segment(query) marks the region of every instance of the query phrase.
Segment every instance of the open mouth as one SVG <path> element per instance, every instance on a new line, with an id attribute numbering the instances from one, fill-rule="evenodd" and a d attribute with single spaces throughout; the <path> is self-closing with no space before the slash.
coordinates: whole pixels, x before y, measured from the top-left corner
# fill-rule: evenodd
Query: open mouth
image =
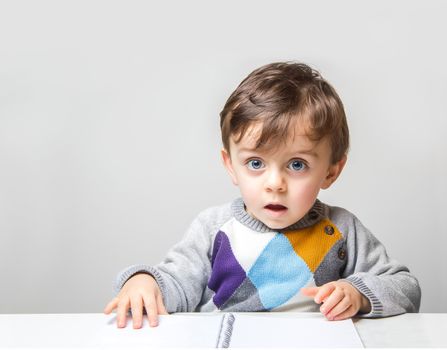
<path id="1" fill-rule="evenodd" d="M 268 204 L 270 205 L 266 205 L 265 208 L 274 212 L 282 212 L 288 209 L 284 206 L 279 204 Z"/>

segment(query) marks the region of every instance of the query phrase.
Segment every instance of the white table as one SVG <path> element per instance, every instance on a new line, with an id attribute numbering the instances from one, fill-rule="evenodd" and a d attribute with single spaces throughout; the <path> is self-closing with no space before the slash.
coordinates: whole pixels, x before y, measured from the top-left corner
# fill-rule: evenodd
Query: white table
<path id="1" fill-rule="evenodd" d="M 447 348 L 447 314 L 443 313 L 422 313 L 416 314 L 405 314 L 397 316 L 379 319 L 354 319 L 354 324 L 361 339 L 365 347 L 442 347 Z"/>
<path id="2" fill-rule="evenodd" d="M 114 317 L 101 314 L 0 314 L 0 348 L 29 347 L 37 348 L 52 347 L 86 348 L 99 329 L 107 322 L 114 322 Z M 447 314 L 405 314 L 400 316 L 378 319 L 354 319 L 354 324 L 365 347 L 447 347 Z M 300 313 L 287 313 L 291 317 L 300 317 Z M 132 327 L 130 321 L 127 327 Z"/>

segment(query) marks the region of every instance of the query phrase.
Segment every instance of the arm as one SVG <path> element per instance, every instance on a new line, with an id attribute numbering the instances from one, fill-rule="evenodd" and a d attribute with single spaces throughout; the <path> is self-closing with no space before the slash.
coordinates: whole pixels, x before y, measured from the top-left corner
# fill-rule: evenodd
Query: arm
<path id="1" fill-rule="evenodd" d="M 347 236 L 347 264 L 342 277 L 351 284 L 368 299 L 371 305 L 371 311 L 362 317 L 382 317 L 400 314 L 407 312 L 418 312 L 420 304 L 421 292 L 417 279 L 409 272 L 408 268 L 394 260 L 389 258 L 384 247 L 377 238 L 373 236 L 369 230 L 354 216 L 352 216 L 349 233 Z"/>
<path id="2" fill-rule="evenodd" d="M 225 218 L 227 210 L 208 209 L 207 211 L 203 212 L 193 221 L 182 240 L 173 247 L 168 253 L 164 261 L 156 266 L 136 265 L 130 267 L 121 272 L 118 276 L 116 283 L 116 289 L 119 291 L 129 278 L 137 273 L 146 273 L 151 275 L 156 281 L 161 291 L 164 304 L 168 312 L 187 312 L 194 311 L 200 302 L 210 274 L 211 268 L 210 263 L 212 238 L 218 226 Z"/>
<path id="3" fill-rule="evenodd" d="M 418 312 L 420 300 L 420 289 L 416 278 L 410 274 L 408 268 L 389 258 L 384 247 L 361 223 L 356 217 L 344 209 L 332 207 L 331 218 L 339 229 L 344 233 L 347 262 L 341 279 L 327 283 L 319 287 L 302 288 L 302 293 L 313 298 L 317 304 L 323 304 L 319 310 L 330 320 L 336 320 L 348 318 L 357 315 L 364 317 L 384 317 L 409 312 Z"/>

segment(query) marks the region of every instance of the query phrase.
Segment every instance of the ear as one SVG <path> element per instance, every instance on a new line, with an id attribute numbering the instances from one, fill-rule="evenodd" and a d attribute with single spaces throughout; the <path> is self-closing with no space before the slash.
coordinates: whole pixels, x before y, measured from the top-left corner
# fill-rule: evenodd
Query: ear
<path id="1" fill-rule="evenodd" d="M 225 148 L 222 148 L 221 153 L 222 158 L 224 165 L 228 172 L 232 180 L 233 184 L 237 186 L 238 184 L 233 167 L 230 154 L 229 154 Z"/>
<path id="2" fill-rule="evenodd" d="M 323 182 L 321 186 L 321 189 L 326 189 L 330 187 L 336 180 L 342 171 L 347 161 L 347 157 L 345 154 L 342 159 L 339 161 L 335 163 L 330 165 L 327 175 Z"/>

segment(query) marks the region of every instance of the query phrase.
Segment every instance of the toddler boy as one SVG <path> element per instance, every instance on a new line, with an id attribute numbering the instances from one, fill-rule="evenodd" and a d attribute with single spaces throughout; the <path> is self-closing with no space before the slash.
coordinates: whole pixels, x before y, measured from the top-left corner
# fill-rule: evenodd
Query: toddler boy
<path id="1" fill-rule="evenodd" d="M 117 279 L 118 295 L 105 308 L 106 315 L 116 308 L 118 327 L 125 327 L 127 312 L 131 310 L 134 328 L 141 328 L 143 308 L 148 315 L 150 326 L 156 326 L 158 314 L 199 311 L 321 311 L 329 321 L 344 319 L 357 315 L 364 317 L 381 317 L 408 312 L 418 312 L 420 303 L 420 290 L 418 282 L 406 267 L 388 257 L 384 247 L 353 214 L 342 208 L 327 205 L 316 199 L 320 190 L 329 188 L 340 174 L 346 162 L 349 143 L 349 133 L 343 105 L 335 90 L 314 70 L 304 64 L 287 62 L 270 64 L 259 68 L 246 77 L 228 99 L 220 115 L 223 146 L 222 153 L 223 162 L 234 184 L 240 188 L 241 197 L 228 204 L 203 211 L 192 223 L 184 238 L 172 248 L 163 262 L 155 266 L 134 265 L 121 272 Z"/>

